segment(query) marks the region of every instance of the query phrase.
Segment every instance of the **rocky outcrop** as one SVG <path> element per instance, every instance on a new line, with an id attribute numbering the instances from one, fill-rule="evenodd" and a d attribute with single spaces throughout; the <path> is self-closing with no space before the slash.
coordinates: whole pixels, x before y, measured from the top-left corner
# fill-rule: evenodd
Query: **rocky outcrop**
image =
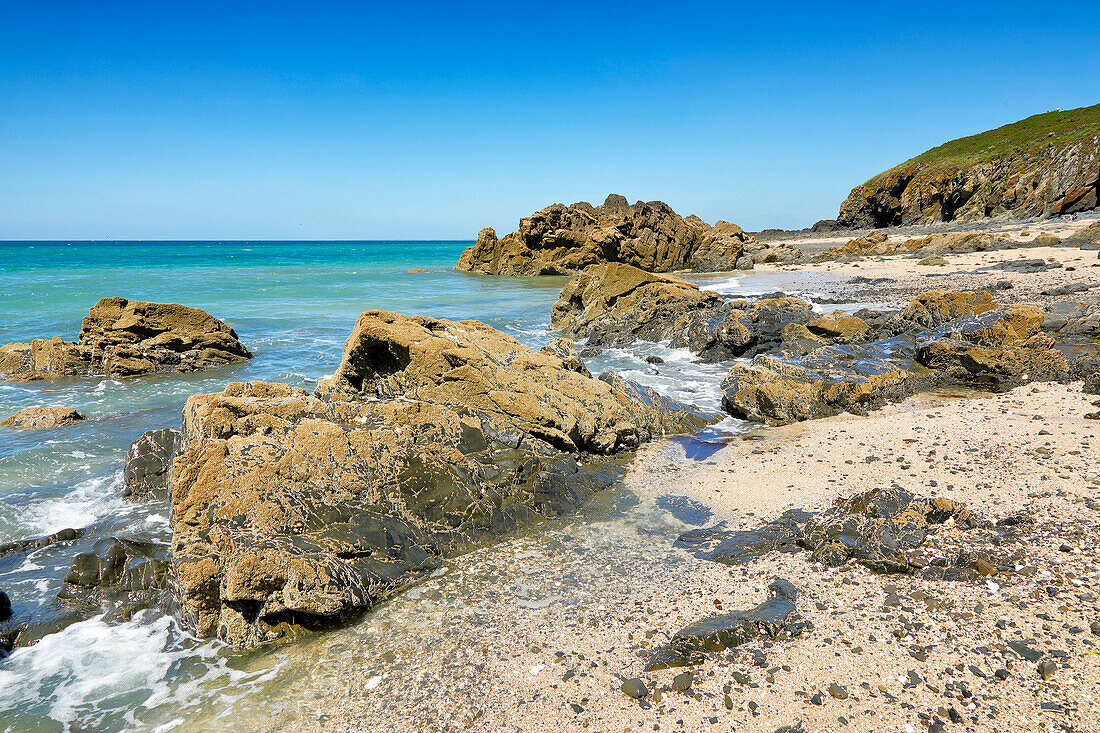
<path id="1" fill-rule="evenodd" d="M 854 188 L 839 210 L 838 223 L 849 228 L 868 228 L 949 221 L 974 221 L 988 217 L 1007 215 L 1021 218 L 1054 215 L 1096 208 L 1100 191 L 1100 105 L 1088 108 L 1040 115 L 995 130 L 951 142 L 923 154 Z"/>
<path id="2" fill-rule="evenodd" d="M 867 256 L 885 256 L 903 254 L 920 257 L 937 256 L 945 254 L 973 252 L 1014 246 L 1005 235 L 994 235 L 984 232 L 958 232 L 940 233 L 899 242 L 890 242 L 885 232 L 874 230 L 837 247 L 832 248 L 814 257 L 818 261 L 843 260 L 856 259 Z M 1031 242 L 1032 246 L 1040 246 L 1041 243 Z"/>
<path id="3" fill-rule="evenodd" d="M 585 202 L 570 205 L 554 204 L 522 219 L 517 231 L 498 239 L 493 229 L 480 230 L 476 243 L 462 254 L 457 269 L 493 275 L 521 276 L 574 274 L 592 265 L 611 262 L 624 263 L 652 272 L 695 271 L 721 271 L 751 268 L 754 263 L 788 261 L 800 257 L 800 252 L 786 245 L 770 246 L 760 243 L 734 224 L 720 221 L 711 227 L 696 216 L 682 217 L 663 202 L 638 202 L 630 206 L 624 197 L 610 194 L 603 205 L 595 207 Z"/>
<path id="4" fill-rule="evenodd" d="M 766 298 L 758 301 L 726 300 L 720 295 L 674 276 L 653 274 L 629 265 L 614 263 L 590 267 L 567 282 L 551 312 L 551 327 L 575 338 L 585 338 L 593 346 L 626 344 L 638 340 L 665 342 L 676 348 L 687 348 L 709 361 L 718 361 L 776 348 L 783 340 L 784 328 L 791 324 L 805 324 L 818 319 L 810 303 L 787 297 Z"/>
<path id="5" fill-rule="evenodd" d="M 232 328 L 203 310 L 180 305 L 126 300 L 118 297 L 102 299 L 91 308 L 76 342 L 67 342 L 56 336 L 49 339 L 37 339 L 29 343 L 13 343 L 0 347 L 0 376 L 16 382 L 67 376 L 101 375 L 112 377 L 126 377 L 162 371 L 192 372 L 223 364 L 237 363 L 251 358 L 252 354 L 239 340 Z"/>
<path id="6" fill-rule="evenodd" d="M 86 419 L 85 415 L 72 408 L 60 406 L 38 407 L 25 408 L 6 418 L 0 422 L 0 426 L 24 429 L 40 429 L 61 427 L 77 423 Z"/>
<path id="7" fill-rule="evenodd" d="M 1063 244 L 1070 246 L 1078 246 L 1084 249 L 1088 248 L 1093 250 L 1100 242 L 1100 221 L 1097 221 L 1075 232 L 1062 241 Z"/>
<path id="8" fill-rule="evenodd" d="M 1048 332 L 1068 336 L 1078 336 L 1092 338 L 1100 338 L 1100 297 L 1094 296 L 1076 300 L 1066 299 L 1053 304 L 1044 316 L 1043 329 Z"/>
<path id="9" fill-rule="evenodd" d="M 135 501 L 167 498 L 170 492 L 169 475 L 173 459 L 181 453 L 184 447 L 183 437 L 179 431 L 171 429 L 161 429 L 146 432 L 136 441 L 132 443 L 127 453 L 123 475 L 124 479 L 123 496 Z"/>
<path id="10" fill-rule="evenodd" d="M 1072 376 L 1069 362 L 1050 337 L 1040 333 L 1045 313 L 1035 306 L 1017 305 L 999 308 L 988 291 L 928 291 L 915 297 L 906 308 L 885 322 L 877 333 L 865 322 L 850 324 L 856 343 L 817 346 L 812 328 L 823 331 L 819 323 L 800 333 L 790 326 L 783 333 L 791 347 L 784 356 L 759 355 L 750 364 L 734 365 L 723 382 L 723 407 L 735 417 L 772 424 L 781 424 L 834 415 L 844 411 L 860 413 L 937 384 L 961 383 L 1001 390 L 1029 380 L 1064 380 Z"/>
<path id="11" fill-rule="evenodd" d="M 374 311 L 363 314 L 345 344 L 344 358 L 331 379 L 323 381 L 315 395 L 278 383 L 231 384 L 223 393 L 191 396 L 182 419 L 188 446 L 172 467 L 173 572 L 184 622 L 197 633 L 245 647 L 345 621 L 436 568 L 448 557 L 484 544 L 525 523 L 575 509 L 617 476 L 619 460 L 611 456 L 662 432 L 699 428 L 704 421 L 650 392 L 615 379 L 595 380 L 578 371 L 576 354 L 560 343 L 540 354 L 477 321 L 449 321 Z"/>

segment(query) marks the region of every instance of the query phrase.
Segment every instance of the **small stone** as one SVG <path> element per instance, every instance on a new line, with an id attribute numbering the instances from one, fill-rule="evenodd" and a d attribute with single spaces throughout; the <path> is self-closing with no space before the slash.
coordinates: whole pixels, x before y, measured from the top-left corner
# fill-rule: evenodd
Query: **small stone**
<path id="1" fill-rule="evenodd" d="M 727 710 L 732 710 L 734 707 L 734 703 L 732 699 L 728 693 L 724 695 L 723 703 Z"/>
<path id="2" fill-rule="evenodd" d="M 811 703 L 817 705 L 823 705 L 824 699 L 822 693 L 819 691 L 809 698 Z"/>
<path id="3" fill-rule="evenodd" d="M 637 699 L 644 698 L 650 693 L 644 682 L 638 678 L 633 678 L 625 681 L 620 688 L 623 693 L 632 698 Z"/>
<path id="4" fill-rule="evenodd" d="M 694 675 L 692 671 L 687 671 L 675 676 L 672 682 L 671 686 L 674 691 L 687 691 L 691 686 L 693 681 Z"/>
<path id="5" fill-rule="evenodd" d="M 829 692 L 832 697 L 843 700 L 848 698 L 849 694 L 845 687 L 836 683 L 832 683 L 828 689 Z"/>
<path id="6" fill-rule="evenodd" d="M 1037 671 L 1042 679 L 1047 680 L 1051 678 L 1057 669 L 1056 663 L 1050 660 L 1046 660 L 1038 664 Z"/>

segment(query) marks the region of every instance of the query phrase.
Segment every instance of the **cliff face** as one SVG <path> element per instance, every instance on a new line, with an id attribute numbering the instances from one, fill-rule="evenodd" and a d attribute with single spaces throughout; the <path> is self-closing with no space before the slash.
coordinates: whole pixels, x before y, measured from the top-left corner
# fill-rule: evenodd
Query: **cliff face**
<path id="1" fill-rule="evenodd" d="M 863 228 L 955 221 L 963 222 L 1004 215 L 1020 218 L 1058 215 L 1096 208 L 1100 197 L 1100 104 L 1089 108 L 1038 115 L 991 131 L 946 143 L 875 177 L 852 191 L 841 207 L 837 222 L 846 227 Z"/>

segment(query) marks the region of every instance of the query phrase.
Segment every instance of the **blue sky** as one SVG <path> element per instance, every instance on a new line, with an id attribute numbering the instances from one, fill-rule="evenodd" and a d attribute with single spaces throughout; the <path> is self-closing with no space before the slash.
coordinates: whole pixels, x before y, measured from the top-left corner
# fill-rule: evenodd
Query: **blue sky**
<path id="1" fill-rule="evenodd" d="M 933 145 L 1056 107 L 1069 108 L 1100 103 L 1100 77 L 1094 67 L 1100 40 L 1100 3 L 1072 3 L 1056 13 L 1030 3 L 787 3 L 782 5 L 721 3 L 285 3 L 22 3 L 0 2 L 0 239 L 155 238 L 473 238 L 482 225 L 510 232 L 519 217 L 552 202 L 601 201 L 608 192 L 666 201 L 681 213 L 733 220 L 747 228 L 800 227 L 833 215 L 851 186 Z"/>

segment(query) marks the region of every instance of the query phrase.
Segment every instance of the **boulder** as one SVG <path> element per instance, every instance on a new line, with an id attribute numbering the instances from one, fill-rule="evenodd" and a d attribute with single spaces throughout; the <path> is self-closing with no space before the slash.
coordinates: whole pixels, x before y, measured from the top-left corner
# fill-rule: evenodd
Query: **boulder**
<path id="1" fill-rule="evenodd" d="M 184 445 L 182 434 L 178 430 L 166 429 L 145 432 L 138 440 L 133 442 L 128 450 L 123 474 L 124 478 L 123 496 L 133 500 L 164 499 L 170 494 L 169 473 L 173 459 L 182 452 Z"/>
<path id="2" fill-rule="evenodd" d="M 105 537 L 98 540 L 90 551 L 76 556 L 64 580 L 64 586 L 59 595 L 59 599 L 86 602 L 93 598 L 98 602 L 103 600 L 102 596 L 107 593 L 125 597 L 127 604 L 133 604 L 141 595 L 154 594 L 167 588 L 168 576 L 167 546 L 149 541 L 127 538 Z"/>
<path id="3" fill-rule="evenodd" d="M 444 559 L 492 541 L 526 523 L 573 510 L 617 477 L 622 460 L 609 454 L 629 449 L 661 432 L 699 429 L 706 421 L 655 393 L 611 376 L 596 381 L 577 370 L 575 351 L 558 343 L 540 354 L 482 323 L 364 312 L 345 344 L 344 358 L 332 378 L 323 381 L 314 396 L 285 384 L 232 383 L 222 393 L 191 396 L 184 407 L 183 432 L 188 446 L 172 465 L 172 570 L 183 622 L 200 636 L 215 636 L 238 646 L 252 646 L 313 629 L 339 625 L 440 566 Z"/>
<path id="4" fill-rule="evenodd" d="M 17 381 L 57 378 L 63 376 L 102 375 L 113 377 L 126 377 L 162 371 L 190 372 L 249 359 L 252 355 L 229 326 L 202 310 L 181 305 L 136 301 L 116 297 L 102 299 L 93 306 L 85 318 L 77 342 L 67 342 L 58 337 L 8 344 L 0 348 L 0 376 Z"/>
<path id="5" fill-rule="evenodd" d="M 1062 243 L 1068 246 L 1079 246 L 1083 248 L 1087 245 L 1094 245 L 1100 242 L 1100 221 L 1096 221 L 1086 227 L 1078 230 L 1066 238 Z"/>
<path id="6" fill-rule="evenodd" d="M 696 216 L 681 217 L 666 204 L 658 201 L 628 204 L 623 196 L 609 195 L 603 205 L 595 207 L 585 201 L 569 206 L 554 204 L 520 220 L 518 231 L 499 238 L 490 227 L 480 230 L 476 243 L 461 255 L 456 269 L 494 275 L 522 276 L 575 274 L 592 265 L 611 262 L 625 263 L 652 272 L 670 272 L 679 270 L 718 271 L 749 268 L 756 262 L 790 261 L 801 253 L 785 245 L 772 247 L 759 243 L 735 224 L 719 221 L 712 228 Z"/>
<path id="7" fill-rule="evenodd" d="M 1081 336 L 1091 338 L 1100 338 L 1100 297 L 1093 296 L 1087 298 L 1071 300 L 1063 300 L 1053 304 L 1044 316 L 1043 330 L 1066 336 Z"/>
<path id="8" fill-rule="evenodd" d="M 770 355 L 759 355 L 749 365 L 737 364 L 731 370 L 722 382 L 723 406 L 731 415 L 742 419 L 776 425 L 834 415 L 844 411 L 864 412 L 889 400 L 907 396 L 920 383 L 916 374 L 903 366 L 901 361 L 888 355 L 856 346 L 831 345 L 815 349 L 805 356 L 784 358 Z"/>
<path id="9" fill-rule="evenodd" d="M 932 330 L 956 319 L 978 315 L 994 309 L 997 303 L 988 291 L 928 290 L 914 297 L 904 309 L 898 313 L 887 323 L 886 328 L 893 333 L 913 333 Z"/>
<path id="10" fill-rule="evenodd" d="M 807 324 L 807 329 L 815 335 L 844 343 L 858 343 L 867 339 L 871 334 L 870 326 L 862 318 L 839 311 L 834 311 Z"/>
<path id="11" fill-rule="evenodd" d="M 50 407 L 37 407 L 25 408 L 6 418 L 0 422 L 0 426 L 24 429 L 39 429 L 60 427 L 70 425 L 85 420 L 86 416 L 74 409 L 61 406 L 54 406 Z"/>
<path id="12" fill-rule="evenodd" d="M 4 591 L 0 590 L 0 622 L 6 621 L 12 617 L 12 609 L 11 602 L 8 596 Z"/>

